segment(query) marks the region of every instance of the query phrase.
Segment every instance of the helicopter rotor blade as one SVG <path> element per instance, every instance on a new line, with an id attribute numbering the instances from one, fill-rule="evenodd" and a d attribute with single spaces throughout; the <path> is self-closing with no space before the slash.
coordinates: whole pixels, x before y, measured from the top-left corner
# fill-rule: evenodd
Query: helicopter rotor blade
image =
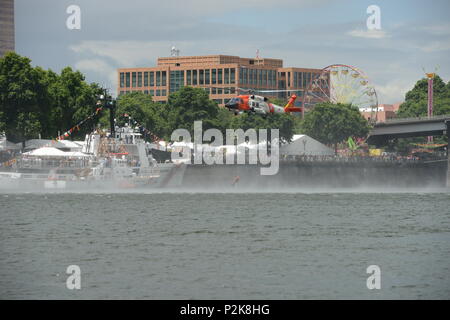
<path id="1" fill-rule="evenodd" d="M 257 92 L 267 93 L 274 92 L 296 92 L 305 91 L 302 89 L 298 89 L 290 90 L 285 89 L 281 90 L 254 90 Z"/>

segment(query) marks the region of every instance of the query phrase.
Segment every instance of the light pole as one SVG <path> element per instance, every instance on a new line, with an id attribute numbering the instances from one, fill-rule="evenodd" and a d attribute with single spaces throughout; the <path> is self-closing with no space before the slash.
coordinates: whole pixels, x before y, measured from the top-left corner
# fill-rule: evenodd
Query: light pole
<path id="1" fill-rule="evenodd" d="M 113 96 L 108 95 L 107 90 L 108 89 L 104 89 L 102 95 L 100 95 L 100 101 L 96 104 L 102 104 L 103 101 L 103 108 L 108 109 L 109 109 L 110 113 L 110 134 L 111 138 L 115 138 L 115 116 L 116 100 L 111 97 Z"/>
<path id="2" fill-rule="evenodd" d="M 428 114 L 428 118 L 431 118 L 433 114 L 433 80 L 435 76 L 435 73 L 426 73 L 426 74 L 428 81 L 428 101 L 427 106 Z M 428 136 L 428 143 L 432 143 L 433 142 L 433 138 L 432 136 Z"/>

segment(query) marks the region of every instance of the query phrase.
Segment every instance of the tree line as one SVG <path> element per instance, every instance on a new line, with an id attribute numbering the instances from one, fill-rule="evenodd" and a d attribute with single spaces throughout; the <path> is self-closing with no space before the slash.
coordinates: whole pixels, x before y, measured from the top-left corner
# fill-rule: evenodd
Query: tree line
<path id="1" fill-rule="evenodd" d="M 83 74 L 78 71 L 73 71 L 70 67 L 66 67 L 58 74 L 50 70 L 45 70 L 40 67 L 33 67 L 29 58 L 10 52 L 0 59 L 0 132 L 4 132 L 8 140 L 15 142 L 23 142 L 28 139 L 41 137 L 50 139 L 56 137 L 70 128 L 75 124 L 89 116 L 95 110 L 97 98 L 102 91 L 96 83 L 87 83 Z M 83 127 L 75 134 L 80 137 L 90 130 L 97 120 L 93 119 L 90 123 Z"/>
<path id="2" fill-rule="evenodd" d="M 349 105 L 337 105 L 330 103 L 319 104 L 302 119 L 299 115 L 283 114 L 260 115 L 244 113 L 236 116 L 224 108 L 218 107 L 217 103 L 209 99 L 207 92 L 200 88 L 184 87 L 170 95 L 166 104 L 153 101 L 151 96 L 140 92 L 134 92 L 119 96 L 116 105 L 116 114 L 117 124 L 122 125 L 128 120 L 124 115 L 128 115 L 161 139 L 170 140 L 171 133 L 176 129 L 183 128 L 189 130 L 192 135 L 194 121 L 203 120 L 203 129 L 216 128 L 225 133 L 225 129 L 279 129 L 280 139 L 289 142 L 294 134 L 307 134 L 323 143 L 330 145 L 344 141 L 350 136 L 364 137 L 369 132 L 369 126 L 356 107 Z M 97 108 L 97 102 L 103 90 L 98 84 L 86 82 L 84 75 L 67 67 L 58 74 L 52 71 L 32 66 L 29 58 L 13 53 L 7 53 L 0 61 L 0 133 L 4 131 L 9 141 L 18 142 L 39 137 L 48 139 L 55 138 L 92 114 Z M 82 139 L 86 133 L 99 126 L 109 128 L 109 111 L 104 110 L 99 115 L 91 119 L 70 136 L 71 139 Z M 284 101 L 275 101 L 282 105 Z"/>

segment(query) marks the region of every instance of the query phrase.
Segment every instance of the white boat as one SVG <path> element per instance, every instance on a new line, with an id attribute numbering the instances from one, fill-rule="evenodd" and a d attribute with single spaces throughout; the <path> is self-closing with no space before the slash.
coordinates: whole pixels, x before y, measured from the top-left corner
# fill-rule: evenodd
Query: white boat
<path id="1" fill-rule="evenodd" d="M 136 188 L 155 188 L 176 187 L 181 185 L 186 168 L 186 164 L 173 162 L 159 163 L 152 157 L 150 145 L 143 141 L 141 134 L 131 127 L 117 128 L 114 138 L 107 133 L 97 132 L 87 135 L 81 151 L 71 152 L 61 150 L 51 146 L 47 146 L 23 153 L 13 161 L 11 167 L 0 172 L 0 189 L 39 190 L 43 189 L 66 190 L 85 190 L 92 189 L 96 191 Z"/>

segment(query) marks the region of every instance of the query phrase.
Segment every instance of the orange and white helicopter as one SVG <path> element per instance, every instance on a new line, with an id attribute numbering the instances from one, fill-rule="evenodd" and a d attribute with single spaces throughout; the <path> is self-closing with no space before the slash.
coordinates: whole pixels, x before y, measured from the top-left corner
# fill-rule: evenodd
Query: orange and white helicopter
<path id="1" fill-rule="evenodd" d="M 224 106 L 236 114 L 244 112 L 252 112 L 265 115 L 275 113 L 283 113 L 302 112 L 302 107 L 296 107 L 294 104 L 297 97 L 295 94 L 292 95 L 287 103 L 284 107 L 276 105 L 270 102 L 268 98 L 263 96 L 253 94 L 253 90 L 241 89 L 242 90 L 249 91 L 249 94 L 239 95 L 229 100 Z M 260 92 L 284 92 L 291 91 L 293 90 L 261 90 Z"/>

